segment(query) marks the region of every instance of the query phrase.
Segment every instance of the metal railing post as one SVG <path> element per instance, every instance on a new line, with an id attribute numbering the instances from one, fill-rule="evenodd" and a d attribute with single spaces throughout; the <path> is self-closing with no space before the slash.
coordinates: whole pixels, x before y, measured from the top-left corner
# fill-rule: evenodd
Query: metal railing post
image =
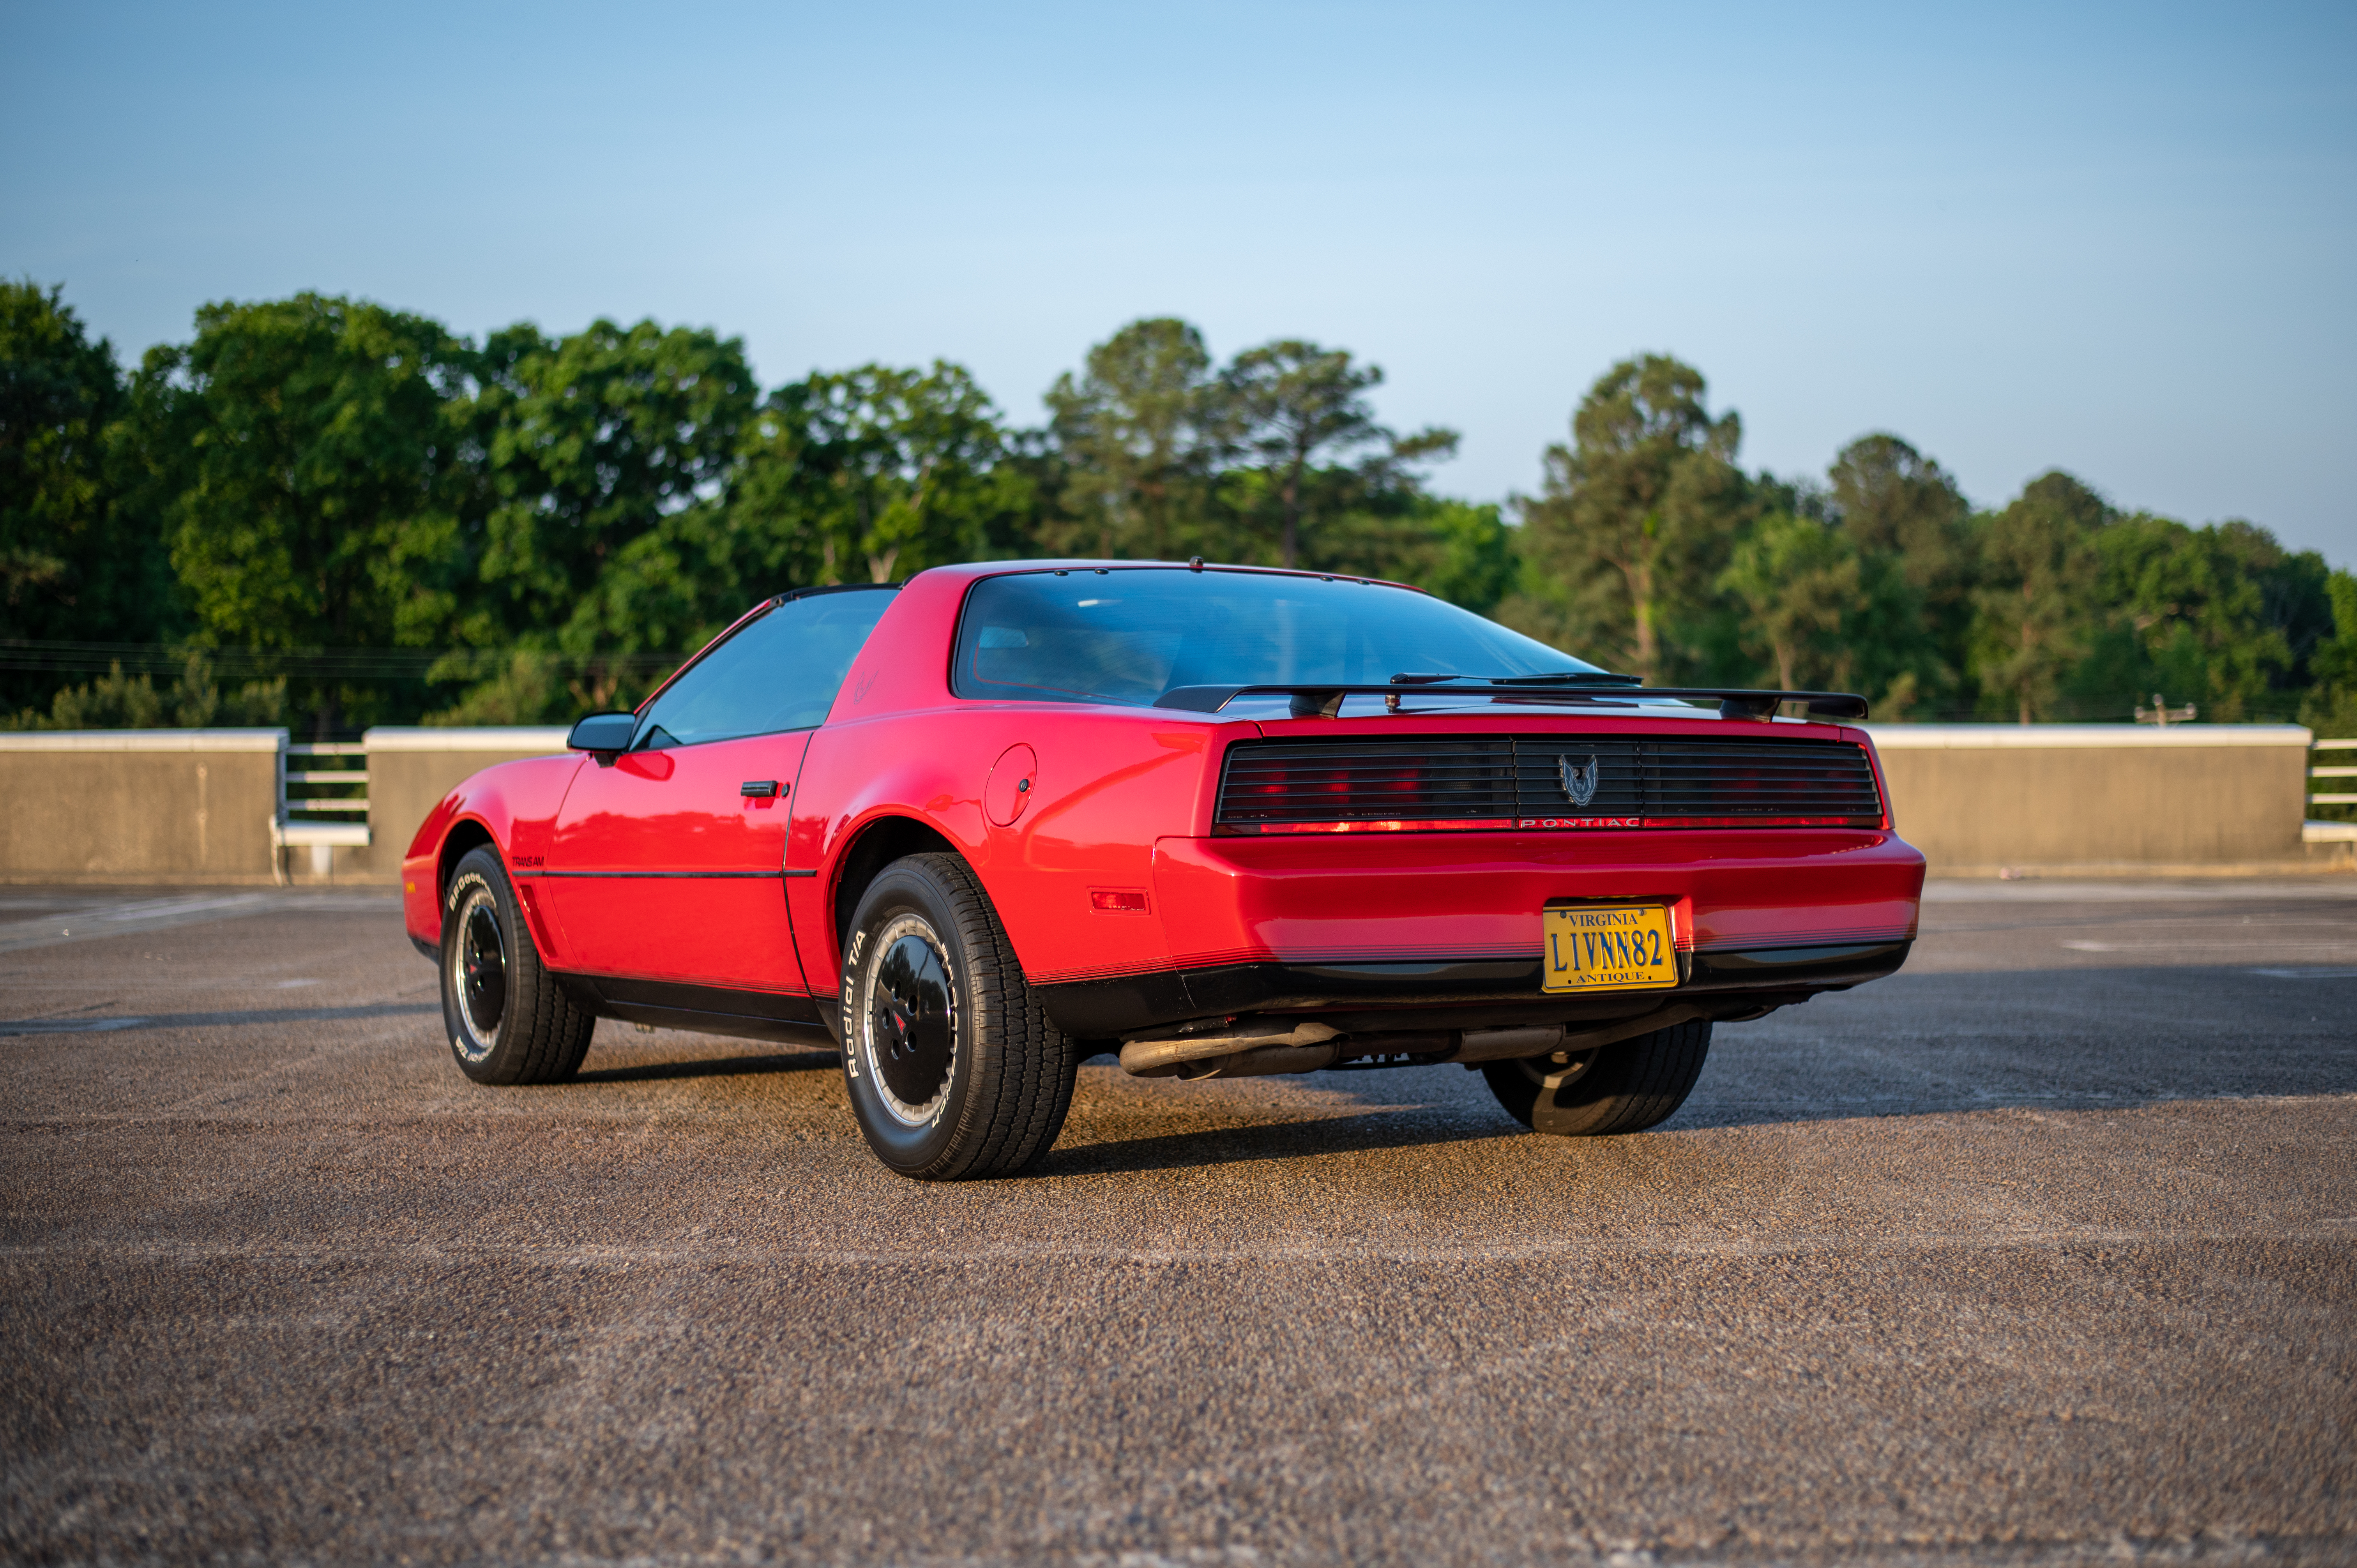
<path id="1" fill-rule="evenodd" d="M 301 846 L 310 848 L 315 875 L 331 875 L 335 847 L 364 847 L 371 842 L 364 744 L 317 742 L 286 745 L 281 757 L 279 811 L 273 836 L 280 849 Z M 338 789 L 361 787 L 359 795 L 310 793 L 320 787 Z M 341 763 L 351 757 L 362 759 L 358 768 Z M 358 822 L 332 820 L 349 813 L 359 816 Z M 306 791 L 299 797 L 289 792 L 296 785 Z"/>
<path id="2" fill-rule="evenodd" d="M 2317 739 L 2312 743 L 2309 779 L 2357 779 L 2357 765 L 2314 766 L 2316 753 L 2330 750 L 2339 751 L 2357 750 L 2357 738 L 2346 739 Z M 2306 798 L 2309 805 L 2357 805 L 2357 791 L 2310 792 Z"/>

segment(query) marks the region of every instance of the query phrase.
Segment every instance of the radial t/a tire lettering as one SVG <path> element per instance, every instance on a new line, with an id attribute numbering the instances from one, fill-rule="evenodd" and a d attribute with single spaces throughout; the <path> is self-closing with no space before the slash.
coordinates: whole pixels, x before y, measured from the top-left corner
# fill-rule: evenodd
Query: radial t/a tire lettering
<path id="1" fill-rule="evenodd" d="M 572 1077 L 587 1050 L 595 1016 L 572 1004 L 542 964 L 511 884 L 496 854 L 488 847 L 472 850 L 458 861 L 444 894 L 440 989 L 448 1043 L 460 1070 L 476 1082 L 496 1085 L 551 1084 Z"/>
<path id="2" fill-rule="evenodd" d="M 1538 1133 L 1567 1136 L 1596 1136 L 1641 1132 L 1664 1122 L 1681 1107 L 1702 1071 L 1711 1036 L 1711 1021 L 1700 1020 L 1674 1026 L 1558 1063 L 1549 1057 L 1484 1063 L 1483 1075 L 1502 1108 Z"/>
<path id="3" fill-rule="evenodd" d="M 846 1085 L 856 1119 L 873 1152 L 894 1171 L 920 1180 L 955 1180 L 1010 1175 L 1024 1169 L 1051 1146 L 1068 1111 L 1078 1063 L 1071 1042 L 1054 1027 L 1021 971 L 999 919 L 970 869 L 955 855 L 925 853 L 887 866 L 859 898 L 846 938 L 840 1006 Z"/>

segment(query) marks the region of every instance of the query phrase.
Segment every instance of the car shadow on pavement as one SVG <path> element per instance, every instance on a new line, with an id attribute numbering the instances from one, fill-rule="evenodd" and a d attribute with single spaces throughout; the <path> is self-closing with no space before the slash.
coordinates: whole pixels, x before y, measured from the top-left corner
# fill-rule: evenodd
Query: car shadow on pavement
<path id="1" fill-rule="evenodd" d="M 1691 1098 L 1657 1130 L 1665 1133 L 1997 1112 L 2123 1112 L 2168 1103 L 2357 1095 L 2357 972 L 2298 965 L 2279 967 L 2079 968 L 2032 972 L 1901 974 L 1852 993 L 1826 995 L 1754 1022 L 1719 1026 Z M 1346 1104 L 1372 1109 L 1404 1101 L 1488 1100 L 1485 1094 L 1426 1076 L 1450 1069 L 1410 1069 L 1393 1073 L 1320 1075 L 1319 1085 Z M 1315 1142 L 1315 1122 L 1302 1126 L 1305 1145 Z"/>
<path id="2" fill-rule="evenodd" d="M 1502 1113 L 1479 1115 L 1478 1125 L 1468 1124 L 1460 1112 L 1448 1112 L 1437 1117 L 1426 1107 L 1401 1110 L 1220 1128 L 1072 1146 L 1060 1144 L 1028 1175 L 1057 1177 L 1093 1174 L 1119 1174 L 1427 1147 L 1529 1135 Z"/>
<path id="3" fill-rule="evenodd" d="M 2167 1103 L 2357 1094 L 2357 974 L 2316 968 L 2189 967 L 2138 969 L 2090 967 L 2066 970 L 1906 974 L 1717 1032 L 1700 1082 L 1664 1131 L 2001 1111 L 2124 1111 Z"/>
<path id="4" fill-rule="evenodd" d="M 757 1055 L 656 1062 L 580 1070 L 571 1081 L 583 1084 L 625 1083 L 802 1071 L 839 1066 L 840 1054 L 831 1051 L 805 1051 L 788 1054 Z"/>

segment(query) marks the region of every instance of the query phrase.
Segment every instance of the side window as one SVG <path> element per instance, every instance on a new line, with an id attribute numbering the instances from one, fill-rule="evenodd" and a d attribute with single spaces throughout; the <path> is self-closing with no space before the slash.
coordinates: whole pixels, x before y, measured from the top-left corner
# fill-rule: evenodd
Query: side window
<path id="1" fill-rule="evenodd" d="M 851 664 L 894 596 L 889 588 L 814 593 L 791 599 L 753 620 L 691 667 L 658 699 L 647 715 L 638 746 L 656 748 L 813 727 L 823 722 Z"/>

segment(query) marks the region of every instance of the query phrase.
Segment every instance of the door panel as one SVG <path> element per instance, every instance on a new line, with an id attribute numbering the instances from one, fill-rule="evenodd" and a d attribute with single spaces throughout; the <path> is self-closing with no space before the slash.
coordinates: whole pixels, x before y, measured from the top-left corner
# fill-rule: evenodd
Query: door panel
<path id="1" fill-rule="evenodd" d="M 565 800 L 542 886 L 563 929 L 574 967 L 586 972 L 776 992 L 808 993 L 792 940 L 781 877 L 791 793 L 809 736 L 806 731 L 625 753 L 608 767 L 584 766 Z M 748 783 L 776 785 L 769 795 L 744 793 Z"/>

